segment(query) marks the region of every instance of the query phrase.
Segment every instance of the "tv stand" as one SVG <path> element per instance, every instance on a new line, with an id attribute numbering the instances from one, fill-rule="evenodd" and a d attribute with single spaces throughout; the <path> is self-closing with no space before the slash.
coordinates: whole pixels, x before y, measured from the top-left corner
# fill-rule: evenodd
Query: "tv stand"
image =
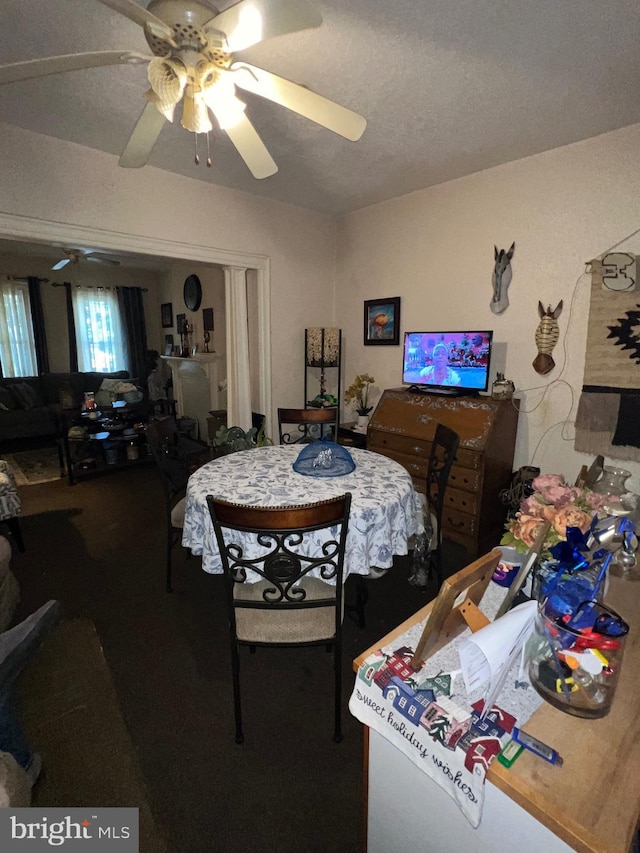
<path id="1" fill-rule="evenodd" d="M 479 392 L 471 392 L 467 390 L 454 387 L 448 387 L 434 388 L 429 386 L 412 384 L 406 390 L 411 393 L 426 394 L 451 397 L 464 396 L 476 397 L 479 396 Z"/>

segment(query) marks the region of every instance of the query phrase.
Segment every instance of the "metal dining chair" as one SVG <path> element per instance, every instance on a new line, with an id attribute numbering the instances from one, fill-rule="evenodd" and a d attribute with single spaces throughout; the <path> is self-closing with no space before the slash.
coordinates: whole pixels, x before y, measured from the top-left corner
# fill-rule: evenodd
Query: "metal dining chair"
<path id="1" fill-rule="evenodd" d="M 459 435 L 453 430 L 439 423 L 432 443 L 427 471 L 425 495 L 426 500 L 425 515 L 425 531 L 426 537 L 424 558 L 428 565 L 421 568 L 425 571 L 417 570 L 410 576 L 409 581 L 417 587 L 424 587 L 428 580 L 428 570 L 431 566 L 435 571 L 439 590 L 443 580 L 442 563 L 442 518 L 446 489 L 450 473 L 460 441 Z"/>
<path id="2" fill-rule="evenodd" d="M 339 407 L 334 407 L 296 409 L 292 408 L 278 408 L 278 416 L 279 438 L 280 444 L 295 444 L 308 443 L 326 436 L 335 441 L 337 440 L 339 423 Z"/>
<path id="3" fill-rule="evenodd" d="M 239 744 L 244 741 L 240 688 L 240 647 L 324 645 L 333 650 L 334 690 L 334 742 L 342 741 L 341 716 L 342 643 L 344 557 L 352 494 L 347 493 L 342 496 L 319 502 L 287 507 L 268 507 L 240 505 L 207 496 L 207 502 L 223 566 L 230 636 L 235 722 L 235 741 Z M 247 534 L 259 538 L 260 556 L 247 555 Z M 317 543 L 320 537 L 323 546 L 309 548 L 309 543 Z M 312 570 L 321 577 L 311 576 Z"/>
<path id="4" fill-rule="evenodd" d="M 180 435 L 175 418 L 170 416 L 149 423 L 145 433 L 145 437 L 159 472 L 163 490 L 165 509 L 166 531 L 166 592 L 172 592 L 172 549 L 181 542 L 184 523 L 186 486 L 190 474 L 210 459 L 210 450 L 207 444 L 190 439 Z"/>

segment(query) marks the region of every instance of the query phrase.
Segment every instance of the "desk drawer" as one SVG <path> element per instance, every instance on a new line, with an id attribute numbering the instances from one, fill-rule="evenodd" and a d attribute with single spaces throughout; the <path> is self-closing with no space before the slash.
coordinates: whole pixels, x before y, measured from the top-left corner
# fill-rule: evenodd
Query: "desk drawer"
<path id="1" fill-rule="evenodd" d="M 458 489 L 452 488 L 449 484 L 445 490 L 444 499 L 443 513 L 450 509 L 476 516 L 479 514 L 480 501 L 478 495 L 471 492 L 466 492 Z"/>
<path id="2" fill-rule="evenodd" d="M 388 451 L 397 452 L 428 461 L 431 450 L 431 441 L 415 438 L 410 436 L 384 432 L 376 429 L 370 429 L 367 438 L 367 448 L 374 451 L 383 453 L 387 455 Z M 482 457 L 480 453 L 460 447 L 455 455 L 456 465 L 462 468 L 480 471 L 482 464 Z"/>
<path id="3" fill-rule="evenodd" d="M 477 516 L 470 515 L 459 511 L 446 505 L 443 510 L 442 525 L 443 523 L 443 538 L 447 538 L 448 533 L 454 533 L 461 537 L 469 537 L 475 539 L 478 533 L 478 521 Z"/>
<path id="4" fill-rule="evenodd" d="M 418 457 L 395 450 L 388 447 L 376 447 L 369 441 L 368 449 L 380 453 L 404 466 L 413 478 L 420 491 L 424 492 L 428 466 L 428 458 Z M 457 462 L 452 467 L 449 478 L 449 486 L 472 494 L 480 492 L 481 478 L 481 471 L 460 467 Z"/>

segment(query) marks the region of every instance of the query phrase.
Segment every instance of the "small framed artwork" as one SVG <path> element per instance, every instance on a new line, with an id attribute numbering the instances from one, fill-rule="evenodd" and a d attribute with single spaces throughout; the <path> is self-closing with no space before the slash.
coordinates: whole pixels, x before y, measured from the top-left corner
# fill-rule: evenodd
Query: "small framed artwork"
<path id="1" fill-rule="evenodd" d="M 177 334 L 181 335 L 185 332 L 186 318 L 186 314 L 182 313 L 176 315 L 176 326 Z"/>
<path id="2" fill-rule="evenodd" d="M 171 356 L 173 353 L 174 341 L 172 333 L 165 335 L 165 353 L 164 351 L 165 356 Z"/>
<path id="3" fill-rule="evenodd" d="M 400 297 L 369 300 L 364 302 L 364 345 L 398 345 L 400 332 Z"/>
<path id="4" fill-rule="evenodd" d="M 202 310 L 203 320 L 203 331 L 214 331 L 214 312 L 213 308 L 206 308 Z"/>
<path id="5" fill-rule="evenodd" d="M 161 306 L 161 314 L 162 328 L 171 328 L 173 325 L 173 318 L 172 303 L 162 303 Z"/>

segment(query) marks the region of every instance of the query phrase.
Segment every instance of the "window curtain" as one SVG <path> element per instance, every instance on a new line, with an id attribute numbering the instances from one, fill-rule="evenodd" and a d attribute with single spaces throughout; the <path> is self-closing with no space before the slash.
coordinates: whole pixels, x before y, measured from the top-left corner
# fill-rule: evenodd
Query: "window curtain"
<path id="1" fill-rule="evenodd" d="M 78 369 L 84 372 L 88 371 L 111 372 L 126 369 L 126 356 L 122 344 L 124 340 L 117 295 L 113 290 L 101 288 L 91 288 L 73 287 L 72 297 L 76 330 L 76 339 L 78 347 Z"/>
<path id="2" fill-rule="evenodd" d="M 66 301 L 67 321 L 69 344 L 69 368 L 70 372 L 78 372 L 78 351 L 76 337 L 76 328 L 73 308 L 72 289 L 72 285 L 68 282 L 64 282 Z"/>
<path id="3" fill-rule="evenodd" d="M 31 310 L 31 317 L 32 321 L 38 374 L 48 373 L 50 369 L 43 308 L 41 289 L 42 280 L 36 277 L 28 277 L 28 288 Z"/>
<path id="4" fill-rule="evenodd" d="M 146 327 L 142 291 L 137 287 L 119 287 L 118 292 L 118 300 L 128 354 L 128 361 L 127 368 L 131 377 L 136 379 L 141 384 L 146 386 L 148 369 L 147 368 L 147 344 Z"/>
<path id="5" fill-rule="evenodd" d="M 3 282 L 0 286 L 1 303 L 0 308 L 0 358 L 4 377 L 37 376 L 37 364 L 35 354 L 35 346 L 29 299 L 28 284 L 21 282 Z"/>

